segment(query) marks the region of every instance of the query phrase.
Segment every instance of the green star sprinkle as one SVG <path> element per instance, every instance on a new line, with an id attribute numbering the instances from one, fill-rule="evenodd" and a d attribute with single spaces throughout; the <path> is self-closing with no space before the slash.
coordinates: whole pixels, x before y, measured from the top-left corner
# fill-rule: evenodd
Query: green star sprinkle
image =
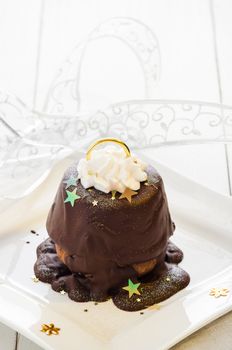
<path id="1" fill-rule="evenodd" d="M 77 183 L 78 178 L 74 178 L 73 176 L 69 176 L 71 177 L 66 180 L 62 182 L 67 185 L 66 186 L 65 189 L 66 187 L 66 189 L 70 187 L 71 186 L 75 186 L 77 185 L 76 181 Z"/>
<path id="2" fill-rule="evenodd" d="M 76 188 L 71 192 L 67 190 L 66 191 L 67 197 L 64 202 L 65 203 L 71 202 L 70 203 L 73 208 L 75 201 L 76 200 L 82 198 L 77 194 L 76 193 L 77 188 L 76 190 Z"/>
<path id="3" fill-rule="evenodd" d="M 140 291 L 139 293 L 138 289 L 141 283 L 134 284 L 129 278 L 128 281 L 128 286 L 121 288 L 129 292 L 129 297 L 130 299 L 132 295 L 135 294 L 140 295 Z"/>

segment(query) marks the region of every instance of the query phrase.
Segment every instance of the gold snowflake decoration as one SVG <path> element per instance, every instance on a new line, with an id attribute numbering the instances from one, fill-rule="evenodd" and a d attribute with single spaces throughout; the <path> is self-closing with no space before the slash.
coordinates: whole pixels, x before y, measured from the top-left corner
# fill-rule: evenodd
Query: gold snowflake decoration
<path id="1" fill-rule="evenodd" d="M 48 336 L 53 335 L 59 335 L 60 328 L 56 327 L 55 326 L 52 322 L 51 324 L 47 325 L 48 324 L 43 324 L 41 330 L 41 332 L 43 332 L 47 334 Z"/>
<path id="2" fill-rule="evenodd" d="M 229 292 L 229 289 L 225 288 L 212 288 L 210 291 L 209 295 L 211 296 L 215 296 L 213 297 L 217 298 L 221 296 L 227 296 Z"/>
<path id="3" fill-rule="evenodd" d="M 154 304 L 150 306 L 147 308 L 150 310 L 160 310 L 161 306 L 160 304 Z"/>

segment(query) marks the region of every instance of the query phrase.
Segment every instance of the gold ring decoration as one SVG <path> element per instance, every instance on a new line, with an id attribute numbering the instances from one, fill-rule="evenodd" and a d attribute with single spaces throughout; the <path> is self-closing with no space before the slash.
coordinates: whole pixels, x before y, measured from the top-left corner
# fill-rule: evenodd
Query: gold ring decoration
<path id="1" fill-rule="evenodd" d="M 121 146 L 125 152 L 127 158 L 128 157 L 130 156 L 130 150 L 128 146 L 122 141 L 118 139 L 114 138 L 102 138 L 104 139 L 99 139 L 90 145 L 87 151 L 86 155 L 86 159 L 89 160 L 91 159 L 91 154 L 94 148 L 99 145 L 105 143 L 111 142 Z"/>

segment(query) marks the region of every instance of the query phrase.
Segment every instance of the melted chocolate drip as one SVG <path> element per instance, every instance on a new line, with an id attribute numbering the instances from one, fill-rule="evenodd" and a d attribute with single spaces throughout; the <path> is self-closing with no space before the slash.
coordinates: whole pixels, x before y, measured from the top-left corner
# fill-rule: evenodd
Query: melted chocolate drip
<path id="1" fill-rule="evenodd" d="M 136 311 L 144 309 L 152 305 L 160 302 L 168 298 L 187 286 L 190 279 L 188 274 L 176 265 L 183 259 L 183 254 L 181 250 L 169 241 L 167 247 L 165 262 L 158 265 L 147 275 L 138 279 L 134 278 L 133 282 L 141 282 L 139 289 L 141 295 L 133 295 L 130 299 L 127 292 L 121 288 L 114 289 L 108 294 L 112 296 L 113 303 L 120 309 L 128 311 Z M 68 294 L 69 298 L 77 302 L 97 301 L 99 302 L 107 300 L 110 297 L 96 295 L 92 294 L 88 288 L 84 286 L 83 280 L 87 278 L 82 274 L 72 273 L 59 259 L 56 253 L 55 245 L 54 241 L 49 238 L 38 246 L 37 251 L 37 260 L 34 267 L 35 274 L 41 281 L 50 283 L 53 289 L 58 292 L 65 290 Z"/>

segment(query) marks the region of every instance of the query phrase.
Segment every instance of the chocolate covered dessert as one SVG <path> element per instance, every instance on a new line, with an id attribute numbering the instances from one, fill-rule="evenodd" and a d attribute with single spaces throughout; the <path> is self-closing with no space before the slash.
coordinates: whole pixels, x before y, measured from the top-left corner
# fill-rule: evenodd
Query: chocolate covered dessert
<path id="1" fill-rule="evenodd" d="M 65 290 L 71 299 L 78 301 L 105 301 L 111 296 L 115 305 L 124 310 L 135 311 L 148 307 L 169 297 L 188 285 L 190 276 L 177 265 L 183 259 L 183 252 L 168 240 L 174 231 L 175 226 L 171 219 L 163 182 L 161 177 L 153 167 L 146 164 L 131 154 L 127 146 L 121 141 L 113 139 L 98 140 L 98 141 L 88 149 L 87 156 L 67 169 L 61 182 L 47 219 L 47 230 L 50 237 L 37 248 L 37 260 L 34 267 L 36 276 L 42 281 L 51 283 L 53 289 L 57 291 Z M 110 141 L 116 143 L 123 148 L 109 146 L 98 149 L 96 145 Z"/>

